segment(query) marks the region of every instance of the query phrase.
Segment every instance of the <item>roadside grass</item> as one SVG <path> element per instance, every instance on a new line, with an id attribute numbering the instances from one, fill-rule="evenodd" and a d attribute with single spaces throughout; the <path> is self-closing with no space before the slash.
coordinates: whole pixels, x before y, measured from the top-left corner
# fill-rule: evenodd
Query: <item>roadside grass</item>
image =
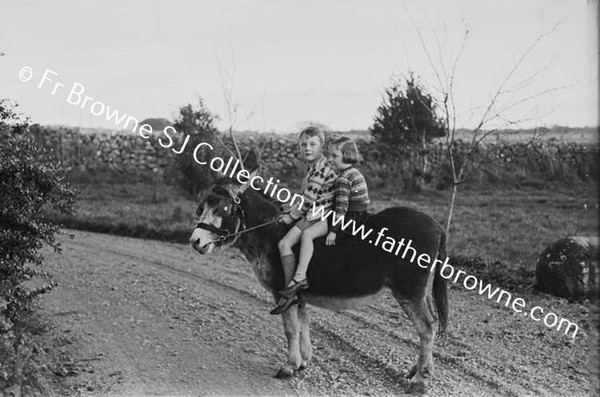
<path id="1" fill-rule="evenodd" d="M 72 342 L 70 336 L 58 332 L 47 316 L 41 316 L 38 310 L 27 313 L 23 323 L 24 328 L 23 338 L 16 351 L 4 333 L 0 333 L 0 396 L 21 396 L 74 395 L 76 391 L 69 388 L 66 383 L 66 378 L 88 370 L 84 363 L 75 363 L 66 351 Z M 14 367 L 19 368 L 20 384 L 7 388 L 9 374 Z"/>
<path id="2" fill-rule="evenodd" d="M 125 174 L 112 174 L 107 177 L 102 175 L 92 176 L 91 181 L 83 182 L 80 176 L 72 183 L 78 194 L 78 198 L 73 215 L 62 215 L 49 211 L 49 216 L 69 228 L 117 235 L 184 243 L 189 239 L 190 232 L 194 224 L 196 204 L 187 198 L 173 186 L 168 186 L 164 183 Z"/>
<path id="3" fill-rule="evenodd" d="M 562 237 L 572 235 L 597 235 L 598 203 L 597 184 L 590 183 L 565 186 L 557 183 L 549 184 L 542 189 L 533 188 L 514 190 L 489 188 L 459 192 L 447 247 L 447 252 L 454 264 L 479 277 L 507 288 L 527 288 L 534 283 L 535 266 L 539 255 L 548 244 Z M 197 218 L 195 214 L 197 203 L 186 197 L 173 186 L 121 176 L 120 178 L 95 178 L 91 181 L 73 183 L 80 196 L 73 216 L 49 215 L 68 228 L 182 243 L 187 243 Z M 376 212 L 393 205 L 414 207 L 427 213 L 444 225 L 449 193 L 441 191 L 426 191 L 419 194 L 390 194 L 372 190 L 372 210 Z"/>
<path id="4" fill-rule="evenodd" d="M 453 263 L 484 280 L 491 281 L 500 286 L 517 290 L 530 287 L 534 284 L 536 264 L 540 254 L 550 243 L 562 237 L 575 235 L 586 236 L 598 236 L 598 193 L 596 184 L 581 184 L 576 186 L 564 187 L 558 184 L 547 184 L 544 189 L 512 190 L 467 190 L 458 194 L 453 220 L 450 230 L 447 251 Z M 442 223 L 444 223 L 447 209 L 447 194 L 443 192 L 434 192 L 430 195 L 408 196 L 402 199 L 391 199 L 392 204 L 413 206 L 429 214 Z"/>

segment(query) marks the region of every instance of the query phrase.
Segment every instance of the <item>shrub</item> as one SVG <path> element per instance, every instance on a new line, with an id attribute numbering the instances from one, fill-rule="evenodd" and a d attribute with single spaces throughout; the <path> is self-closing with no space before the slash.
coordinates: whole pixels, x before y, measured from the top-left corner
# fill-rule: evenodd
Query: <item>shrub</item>
<path id="1" fill-rule="evenodd" d="M 374 119 L 374 123 L 370 131 L 380 149 L 384 151 L 395 151 L 396 156 L 409 154 L 402 169 L 401 177 L 405 191 L 420 192 L 424 182 L 429 182 L 431 176 L 427 169 L 426 155 L 423 153 L 427 144 L 432 138 L 444 136 L 443 122 L 436 113 L 434 98 L 427 92 L 412 72 L 404 81 L 396 80 L 386 89 L 382 103 L 378 108 Z"/>
<path id="2" fill-rule="evenodd" d="M 377 110 L 371 132 L 376 141 L 385 145 L 400 146 L 408 144 L 422 146 L 433 138 L 444 136 L 443 123 L 436 113 L 435 109 L 434 98 L 426 92 L 424 88 L 415 76 L 411 73 L 404 81 L 396 80 L 386 89 L 382 103 Z"/>
<path id="3" fill-rule="evenodd" d="M 19 387 L 22 376 L 22 357 L 18 357 L 24 340 L 28 315 L 31 311 L 34 298 L 50 290 L 54 285 L 47 273 L 40 268 L 44 257 L 38 252 L 44 243 L 59 251 L 59 245 L 54 238 L 59 226 L 45 219 L 44 210 L 48 205 L 64 213 L 71 212 L 75 194 L 64 181 L 65 172 L 49 154 L 35 145 L 28 132 L 28 120 L 17 114 L 13 105 L 7 100 L 0 100 L 0 192 L 0 282 L 0 349 L 12 346 L 14 355 L 1 354 L 5 357 L 0 362 L 0 372 L 9 374 L 8 378 L 0 381 L 6 383 L 10 387 Z M 37 276 L 43 281 L 40 286 L 34 287 L 25 282 Z"/>
<path id="4" fill-rule="evenodd" d="M 187 141 L 184 152 L 178 154 L 174 154 L 172 165 L 165 175 L 167 180 L 171 181 L 191 197 L 195 198 L 199 192 L 209 186 L 212 181 L 212 176 L 210 172 L 210 168 L 206 165 L 201 165 L 196 162 L 193 156 L 193 152 L 197 145 L 203 142 L 209 143 L 214 147 L 215 136 L 218 132 L 213 124 L 215 117 L 205 106 L 201 98 L 199 101 L 199 105 L 196 109 L 190 104 L 180 107 L 178 115 L 173 126 L 180 135 L 176 138 L 183 144 Z M 199 151 L 198 159 L 202 161 L 209 161 L 211 156 L 216 154 L 207 149 L 206 147 L 202 147 Z"/>

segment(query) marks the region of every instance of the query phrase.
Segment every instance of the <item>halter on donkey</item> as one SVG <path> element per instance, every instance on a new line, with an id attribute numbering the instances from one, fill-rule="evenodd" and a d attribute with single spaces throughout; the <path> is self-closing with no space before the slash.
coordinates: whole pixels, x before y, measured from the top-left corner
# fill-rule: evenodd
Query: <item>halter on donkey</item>
<path id="1" fill-rule="evenodd" d="M 305 369 L 313 355 L 309 334 L 309 320 L 306 303 L 335 310 L 355 308 L 365 305 L 385 287 L 389 289 L 413 323 L 420 339 L 420 352 L 418 360 L 409 373 L 410 382 L 409 391 L 421 391 L 424 387 L 424 381 L 433 371 L 433 346 L 437 329 L 444 335 L 448 312 L 448 306 L 445 281 L 437 270 L 423 269 L 413 262 L 385 251 L 367 241 L 355 240 L 338 248 L 326 247 L 320 239 L 315 242 L 315 251 L 307 272 L 310 288 L 302 293 L 302 300 L 283 314 L 284 331 L 288 342 L 288 359 L 276 376 L 282 378 L 292 376 L 294 371 Z M 193 248 L 203 255 L 231 246 L 237 246 L 251 264 L 261 284 L 277 298 L 277 291 L 284 287 L 283 273 L 277 243 L 289 227 L 275 222 L 281 210 L 269 198 L 232 180 L 220 180 L 199 205 L 197 211 L 200 219 L 190 239 Z M 399 241 L 403 238 L 409 240 L 418 253 L 426 253 L 432 259 L 445 257 L 445 235 L 440 225 L 427 215 L 411 208 L 393 207 L 371 216 L 365 226 L 376 231 L 386 227 L 386 235 Z"/>

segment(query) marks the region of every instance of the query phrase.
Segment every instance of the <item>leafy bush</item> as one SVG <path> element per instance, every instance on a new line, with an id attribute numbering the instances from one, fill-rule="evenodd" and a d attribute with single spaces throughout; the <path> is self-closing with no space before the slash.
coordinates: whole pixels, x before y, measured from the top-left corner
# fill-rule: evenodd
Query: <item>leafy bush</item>
<path id="1" fill-rule="evenodd" d="M 386 89 L 382 104 L 378 107 L 371 133 L 380 144 L 395 146 L 412 145 L 422 146 L 433 138 L 444 136 L 443 123 L 436 113 L 434 99 L 431 95 L 427 93 L 414 75 L 410 74 L 404 81 L 395 81 Z"/>
<path id="2" fill-rule="evenodd" d="M 420 192 L 424 183 L 428 182 L 431 178 L 424 152 L 427 144 L 432 138 L 444 136 L 443 122 L 436 113 L 435 99 L 426 91 L 412 72 L 404 81 L 396 80 L 386 89 L 382 103 L 377 110 L 371 132 L 380 150 L 387 151 L 394 150 L 397 157 L 413 151 L 405 160 L 401 169 L 401 177 L 405 191 Z"/>
<path id="3" fill-rule="evenodd" d="M 12 345 L 14 354 L 0 360 L 0 373 L 10 374 L 6 379 L 0 379 L 0 383 L 10 386 L 20 385 L 22 374 L 22 359 L 19 355 L 25 334 L 28 315 L 31 311 L 34 298 L 50 290 L 54 285 L 47 273 L 40 269 L 43 259 L 42 255 L 38 252 L 44 243 L 59 251 L 59 245 L 54 238 L 58 230 L 57 225 L 45 219 L 44 210 L 48 205 L 64 213 L 71 213 L 74 200 L 74 193 L 64 181 L 65 171 L 53 160 L 51 155 L 35 145 L 28 133 L 28 121 L 15 112 L 15 106 L 7 100 L 0 100 L 0 192 L 0 286 L 0 347 L 0 351 Z M 35 286 L 27 282 L 37 276 L 42 280 L 41 285 Z"/>
<path id="4" fill-rule="evenodd" d="M 215 136 L 218 132 L 213 124 L 216 117 L 206 108 L 202 100 L 203 99 L 199 99 L 199 105 L 196 109 L 190 104 L 181 107 L 178 115 L 173 126 L 180 135 L 176 138 L 182 145 L 187 141 L 185 145 L 185 150 L 179 154 L 174 154 L 172 165 L 166 174 L 167 180 L 171 181 L 189 195 L 195 198 L 199 192 L 209 186 L 213 180 L 208 165 L 201 165 L 196 162 L 193 156 L 194 150 L 198 144 L 205 142 L 214 147 Z M 209 161 L 213 154 L 205 145 L 199 150 L 198 159 L 202 161 Z M 176 145 L 177 149 L 181 148 L 181 145 Z"/>

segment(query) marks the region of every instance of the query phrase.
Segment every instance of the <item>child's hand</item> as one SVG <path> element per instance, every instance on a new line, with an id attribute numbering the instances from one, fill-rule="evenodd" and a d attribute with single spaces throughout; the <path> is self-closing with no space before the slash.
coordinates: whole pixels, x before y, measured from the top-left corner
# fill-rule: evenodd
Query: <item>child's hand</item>
<path id="1" fill-rule="evenodd" d="M 326 246 L 336 245 L 335 244 L 336 240 L 336 236 L 337 236 L 335 232 L 329 232 L 326 238 Z"/>
<path id="2" fill-rule="evenodd" d="M 294 220 L 290 215 L 286 213 L 279 216 L 278 221 L 281 223 L 290 224 L 295 221 Z"/>

